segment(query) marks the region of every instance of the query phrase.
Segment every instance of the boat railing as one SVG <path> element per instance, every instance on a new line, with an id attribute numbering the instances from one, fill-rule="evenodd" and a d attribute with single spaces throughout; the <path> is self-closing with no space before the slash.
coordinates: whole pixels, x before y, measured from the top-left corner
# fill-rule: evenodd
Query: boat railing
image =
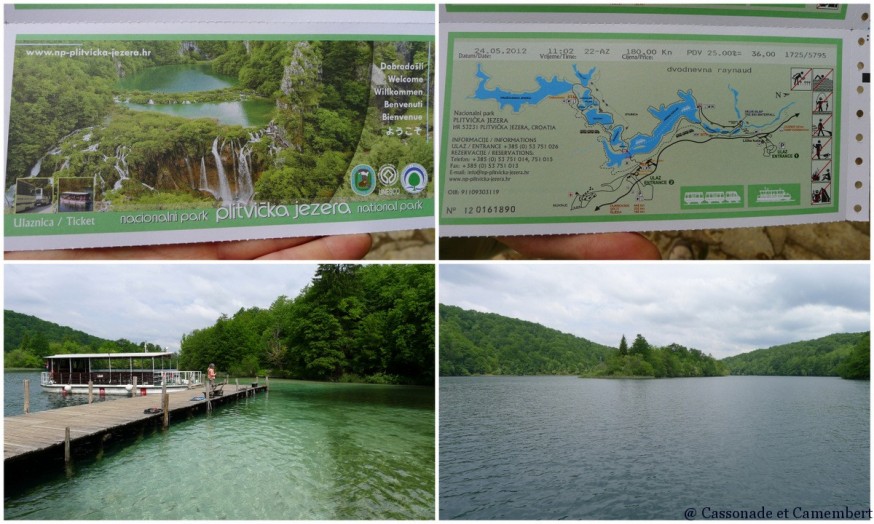
<path id="1" fill-rule="evenodd" d="M 183 385 L 190 386 L 202 385 L 202 372 L 198 371 L 155 370 L 151 371 L 117 371 L 100 370 L 89 372 L 41 372 L 41 385 L 62 384 L 87 384 L 90 380 L 95 384 L 124 385 L 132 384 L 135 376 L 138 385 L 161 385 L 165 383 L 169 386 Z"/>
<path id="2" fill-rule="evenodd" d="M 168 385 L 181 385 L 194 386 L 202 384 L 202 371 L 173 371 L 171 372 L 164 372 L 161 374 L 164 381 Z"/>

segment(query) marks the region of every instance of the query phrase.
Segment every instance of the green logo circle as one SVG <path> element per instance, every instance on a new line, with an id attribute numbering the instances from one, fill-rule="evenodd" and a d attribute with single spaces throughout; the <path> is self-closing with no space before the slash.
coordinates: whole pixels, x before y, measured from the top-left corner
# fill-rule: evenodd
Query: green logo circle
<path id="1" fill-rule="evenodd" d="M 427 171 L 420 164 L 412 163 L 404 167 L 401 177 L 401 183 L 404 190 L 411 194 L 417 194 L 421 192 L 427 187 L 428 179 Z"/>
<path id="2" fill-rule="evenodd" d="M 364 164 L 359 164 L 352 168 L 350 175 L 350 185 L 353 191 L 360 196 L 368 196 L 375 190 L 376 184 L 376 175 L 375 171 L 371 166 Z"/>

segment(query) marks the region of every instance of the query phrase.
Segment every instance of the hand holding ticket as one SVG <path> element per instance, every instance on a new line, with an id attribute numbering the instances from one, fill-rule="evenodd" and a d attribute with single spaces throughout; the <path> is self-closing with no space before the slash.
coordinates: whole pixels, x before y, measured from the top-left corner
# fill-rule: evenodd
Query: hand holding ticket
<path id="1" fill-rule="evenodd" d="M 8 132 L 5 177 L 5 247 L 14 250 L 112 247 L 351 234 L 433 227 L 433 10 L 406 7 L 321 10 L 305 4 L 273 8 L 234 6 L 174 9 L 171 22 L 162 6 L 115 9 L 92 5 L 79 8 L 6 6 Z"/>

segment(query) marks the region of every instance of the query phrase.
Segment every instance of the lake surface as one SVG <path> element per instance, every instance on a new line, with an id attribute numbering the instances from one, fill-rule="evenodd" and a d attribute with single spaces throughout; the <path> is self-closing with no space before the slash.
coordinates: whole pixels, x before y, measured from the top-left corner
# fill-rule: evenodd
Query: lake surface
<path id="1" fill-rule="evenodd" d="M 122 103 L 128 108 L 139 111 L 152 111 L 187 118 L 213 118 L 226 125 L 239 125 L 245 127 L 262 127 L 269 123 L 274 107 L 272 103 L 263 99 L 250 99 L 241 101 L 180 104 L 148 104 Z"/>
<path id="2" fill-rule="evenodd" d="M 170 520 L 209 519 L 253 520 L 340 519 L 433 519 L 435 512 L 435 417 L 433 388 L 313 383 L 271 380 L 269 393 L 219 407 L 211 414 L 172 424 L 167 432 L 156 431 L 139 441 L 117 446 L 100 460 L 75 463 L 75 473 L 69 480 L 62 474 L 23 492 L 9 494 L 10 484 L 6 482 L 5 519 L 163 519 Z"/>
<path id="3" fill-rule="evenodd" d="M 683 519 L 686 508 L 719 510 L 804 508 L 810 510 L 870 508 L 869 382 L 815 377 L 734 377 L 646 380 L 605 380 L 570 377 L 456 377 L 440 379 L 440 519 Z"/>
<path id="4" fill-rule="evenodd" d="M 126 90 L 150 91 L 160 93 L 178 93 L 216 90 L 234 86 L 237 82 L 236 78 L 214 72 L 210 64 L 177 64 L 175 65 L 165 65 L 146 68 L 119 81 L 119 87 Z"/>
<path id="5" fill-rule="evenodd" d="M 30 380 L 30 413 L 88 403 L 88 395 L 62 395 L 57 392 L 53 393 L 42 390 L 40 386 L 40 371 L 4 371 L 4 416 L 12 416 L 24 414 L 24 379 Z M 95 402 L 114 400 L 126 397 L 120 396 L 107 395 L 101 398 L 95 393 L 94 398 Z"/>
<path id="6" fill-rule="evenodd" d="M 192 93 L 192 98 L 196 99 L 197 92 L 221 89 L 237 85 L 237 78 L 213 72 L 211 64 L 177 64 L 151 67 L 120 80 L 118 85 L 121 89 L 130 90 L 149 91 L 157 93 Z M 213 118 L 226 125 L 240 125 L 246 127 L 263 126 L 269 123 L 274 104 L 265 99 L 252 99 L 221 102 L 158 104 L 123 103 L 130 109 L 141 111 L 153 111 L 188 118 Z"/>

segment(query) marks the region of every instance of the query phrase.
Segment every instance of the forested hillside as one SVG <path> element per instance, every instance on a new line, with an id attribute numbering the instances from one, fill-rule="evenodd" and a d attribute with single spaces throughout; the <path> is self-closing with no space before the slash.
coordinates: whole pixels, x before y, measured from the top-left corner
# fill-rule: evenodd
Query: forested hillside
<path id="1" fill-rule="evenodd" d="M 500 375 L 579 374 L 587 371 L 607 357 L 611 349 L 605 346 L 531 322 L 506 317 L 495 314 L 477 312 L 440 304 L 440 374 L 446 376 L 489 374 Z"/>
<path id="2" fill-rule="evenodd" d="M 385 383 L 434 384 L 434 265 L 321 265 L 309 286 L 297 298 L 280 297 L 267 309 L 241 309 L 232 316 L 223 315 L 213 326 L 191 332 L 182 338 L 180 365 L 181 369 L 205 369 L 211 363 L 215 363 L 220 373 L 229 372 L 233 375 L 250 376 L 269 369 L 271 376 L 320 380 L 340 380 Z"/>
<path id="3" fill-rule="evenodd" d="M 27 348 L 43 347 L 47 350 L 49 342 L 59 343 L 68 340 L 84 346 L 97 347 L 108 341 L 69 327 L 46 321 L 34 316 L 20 313 L 10 310 L 4 310 L 4 353 L 23 346 Z"/>
<path id="4" fill-rule="evenodd" d="M 862 365 L 866 371 L 870 352 L 869 333 L 839 333 L 813 340 L 795 342 L 758 350 L 726 358 L 722 360 L 731 370 L 732 375 L 778 375 L 801 376 L 840 376 L 841 364 L 847 361 L 854 352 L 858 353 L 854 361 L 855 372 L 845 371 L 844 375 L 852 375 L 857 379 Z"/>
<path id="5" fill-rule="evenodd" d="M 850 356 L 840 363 L 836 371 L 841 377 L 847 379 L 870 380 L 870 332 L 866 332 L 859 340 L 854 347 Z"/>
<path id="6" fill-rule="evenodd" d="M 60 325 L 32 316 L 4 309 L 4 367 L 22 367 L 41 368 L 43 364 L 42 357 L 53 354 L 99 352 L 126 352 L 159 351 L 161 348 L 154 344 L 145 342 L 135 343 L 125 339 L 113 341 L 97 337 L 69 327 Z"/>

